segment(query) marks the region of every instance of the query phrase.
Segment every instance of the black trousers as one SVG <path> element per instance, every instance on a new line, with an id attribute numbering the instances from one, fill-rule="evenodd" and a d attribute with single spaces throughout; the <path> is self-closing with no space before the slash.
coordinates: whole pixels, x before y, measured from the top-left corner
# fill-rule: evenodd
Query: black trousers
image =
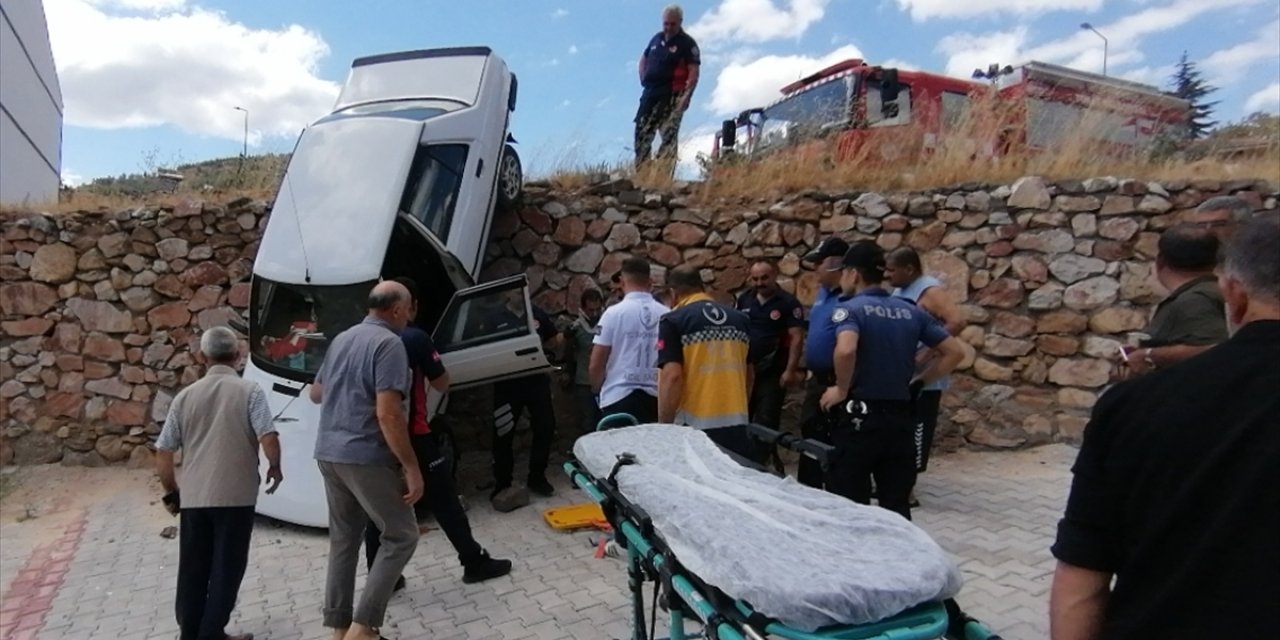
<path id="1" fill-rule="evenodd" d="M 801 410 L 801 437 L 831 444 L 827 418 L 821 410 L 819 402 L 822 395 L 829 386 L 834 383 L 834 374 L 823 371 L 814 371 L 812 376 L 806 380 L 804 397 Z M 807 486 L 821 489 L 825 487 L 826 482 L 820 463 L 806 456 L 801 456 L 798 467 L 797 480 Z"/>
<path id="2" fill-rule="evenodd" d="M 473 537 L 467 515 L 459 499 L 452 471 L 452 463 L 441 450 L 438 437 L 431 433 L 423 435 L 412 435 L 411 439 L 425 482 L 424 500 L 457 553 L 460 563 L 465 567 L 482 558 L 483 550 Z M 381 532 L 371 519 L 365 527 L 365 551 L 367 566 L 371 568 L 380 546 Z"/>
<path id="3" fill-rule="evenodd" d="M 749 399 L 749 416 L 752 423 L 768 427 L 775 430 L 780 428 L 782 410 L 786 393 L 781 383 L 781 376 L 785 368 L 785 362 L 782 366 L 775 365 L 757 371 Z M 784 353 L 776 357 L 785 357 Z"/>
<path id="4" fill-rule="evenodd" d="M 595 395 L 592 391 L 590 385 L 575 385 L 574 392 L 579 404 L 580 435 L 584 435 L 595 431 L 602 417 L 601 410 L 597 403 Z"/>
<path id="5" fill-rule="evenodd" d="M 613 414 L 622 413 L 630 414 L 638 420 L 640 424 L 654 423 L 658 421 L 657 410 L 657 397 L 638 389 L 631 392 L 621 400 L 610 405 L 601 407 L 601 416 L 606 417 Z"/>
<path id="6" fill-rule="evenodd" d="M 642 94 L 635 120 L 635 138 L 634 145 L 637 167 L 649 160 L 655 135 L 661 134 L 661 141 L 657 154 L 658 159 L 674 160 L 677 155 L 677 143 L 683 112 L 678 108 L 681 95 L 668 91 L 646 89 Z"/>
<path id="7" fill-rule="evenodd" d="M 942 390 L 926 390 L 921 392 L 914 405 L 915 421 L 916 465 L 917 474 L 927 470 L 928 463 L 935 436 L 940 409 L 940 403 L 942 394 Z"/>
<path id="8" fill-rule="evenodd" d="M 187 508 L 180 510 L 179 560 L 175 607 L 181 640 L 224 640 L 225 629 L 235 605 L 239 589 L 247 567 L 255 510 L 253 506 L 230 507 Z"/>
<path id="9" fill-rule="evenodd" d="M 910 520 L 909 495 L 916 477 L 913 417 L 909 409 L 899 411 L 877 412 L 873 409 L 870 414 L 859 418 L 844 416 L 832 429 L 831 438 L 836 450 L 828 478 L 828 487 L 831 492 L 862 504 L 870 504 L 871 480 L 874 476 L 879 506 L 899 514 Z"/>
<path id="10" fill-rule="evenodd" d="M 537 375 L 495 384 L 495 399 L 493 442 L 492 446 L 494 479 L 498 488 L 510 486 L 512 482 L 514 459 L 513 447 L 516 423 L 527 408 L 529 413 L 532 435 L 528 473 L 529 479 L 545 477 L 556 425 L 551 393 L 551 381 L 548 375 Z"/>

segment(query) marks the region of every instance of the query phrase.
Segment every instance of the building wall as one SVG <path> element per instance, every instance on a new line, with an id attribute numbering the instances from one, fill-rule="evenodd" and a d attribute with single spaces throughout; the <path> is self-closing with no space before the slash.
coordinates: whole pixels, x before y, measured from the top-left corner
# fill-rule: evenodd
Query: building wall
<path id="1" fill-rule="evenodd" d="M 60 183 L 63 104 L 41 0 L 3 0 L 0 4 L 0 203 L 10 204 L 50 202 L 56 200 Z"/>

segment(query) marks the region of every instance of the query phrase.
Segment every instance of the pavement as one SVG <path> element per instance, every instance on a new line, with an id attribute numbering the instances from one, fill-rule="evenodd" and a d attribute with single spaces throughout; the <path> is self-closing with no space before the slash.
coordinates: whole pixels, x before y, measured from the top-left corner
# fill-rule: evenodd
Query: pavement
<path id="1" fill-rule="evenodd" d="M 178 541 L 160 536 L 162 529 L 177 523 L 158 503 L 159 487 L 146 471 L 44 467 L 9 470 L 0 515 L 0 640 L 171 639 L 178 636 L 173 610 Z M 383 633 L 387 638 L 595 640 L 630 637 L 630 612 L 623 561 L 593 558 L 593 532 L 563 533 L 552 530 L 542 520 L 542 509 L 585 500 L 561 474 L 555 474 L 558 495 L 509 514 L 493 512 L 478 489 L 469 486 L 470 516 L 478 540 L 496 556 L 512 558 L 516 565 L 512 575 L 476 585 L 464 585 L 455 555 L 440 530 L 427 531 L 406 572 L 409 587 L 392 599 Z M 1048 550 L 1066 497 L 1075 448 L 1053 445 L 1019 452 L 959 452 L 935 457 L 916 490 L 923 506 L 915 511 L 916 520 L 956 561 L 966 580 L 958 601 L 970 613 L 1009 640 L 1040 640 L 1048 637 L 1047 605 L 1053 562 Z M 249 567 L 228 632 L 253 632 L 259 640 L 328 639 L 320 614 L 327 550 L 325 532 L 258 518 Z M 484 461 L 479 454 L 464 461 L 464 471 Z"/>

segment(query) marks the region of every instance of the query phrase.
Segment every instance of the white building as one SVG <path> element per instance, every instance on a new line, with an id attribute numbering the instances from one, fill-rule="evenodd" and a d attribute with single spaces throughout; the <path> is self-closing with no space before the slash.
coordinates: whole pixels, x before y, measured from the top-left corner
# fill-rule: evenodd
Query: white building
<path id="1" fill-rule="evenodd" d="M 0 0 L 0 134 L 0 204 L 55 202 L 60 184 L 63 107 L 60 87 L 52 53 L 44 11 L 41 0 Z"/>

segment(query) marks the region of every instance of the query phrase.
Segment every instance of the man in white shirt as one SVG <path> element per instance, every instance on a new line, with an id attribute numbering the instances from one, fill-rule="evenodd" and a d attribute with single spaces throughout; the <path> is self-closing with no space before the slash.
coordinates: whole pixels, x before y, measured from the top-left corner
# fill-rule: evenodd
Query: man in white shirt
<path id="1" fill-rule="evenodd" d="M 629 258 L 621 264 L 621 284 L 624 295 L 622 300 L 605 311 L 598 324 L 589 364 L 590 380 L 593 391 L 597 394 L 602 417 L 617 413 L 629 413 L 642 423 L 657 422 L 657 350 L 659 318 L 670 310 L 655 300 L 651 292 L 652 285 L 649 262 L 641 258 Z"/>

